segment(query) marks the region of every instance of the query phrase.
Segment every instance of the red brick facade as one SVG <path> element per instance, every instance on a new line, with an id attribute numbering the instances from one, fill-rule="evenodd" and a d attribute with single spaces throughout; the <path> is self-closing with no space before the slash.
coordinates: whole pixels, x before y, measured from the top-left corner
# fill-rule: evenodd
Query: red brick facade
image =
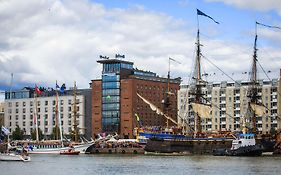
<path id="1" fill-rule="evenodd" d="M 100 80 L 92 80 L 92 135 L 93 137 L 97 134 L 102 132 L 102 125 L 101 127 L 102 117 L 102 81 Z"/>
<path id="2" fill-rule="evenodd" d="M 159 108 L 163 110 L 163 103 L 164 95 L 167 89 L 167 83 L 160 81 L 155 81 L 138 79 L 133 77 L 125 79 L 121 79 L 120 84 L 121 89 L 120 96 L 120 133 L 121 137 L 127 135 L 131 138 L 133 138 L 133 131 L 136 126 L 140 126 L 136 119 L 135 114 L 137 114 L 142 122 L 143 126 L 161 126 L 166 127 L 167 120 L 162 116 L 157 114 L 151 110 L 149 106 L 138 97 L 137 94 L 138 93 L 145 98 L 151 102 Z M 101 84 L 101 80 L 94 80 L 92 83 L 92 87 L 93 91 L 92 95 L 93 113 L 93 135 L 97 134 L 102 132 L 102 120 L 101 122 L 102 115 L 101 110 L 102 103 L 101 99 L 102 93 Z M 179 83 L 171 83 L 170 88 L 173 94 L 170 98 L 171 104 L 168 111 L 163 111 L 166 113 L 176 121 L 177 121 L 177 92 L 179 89 Z M 176 125 L 170 122 L 169 121 L 169 126 Z"/>

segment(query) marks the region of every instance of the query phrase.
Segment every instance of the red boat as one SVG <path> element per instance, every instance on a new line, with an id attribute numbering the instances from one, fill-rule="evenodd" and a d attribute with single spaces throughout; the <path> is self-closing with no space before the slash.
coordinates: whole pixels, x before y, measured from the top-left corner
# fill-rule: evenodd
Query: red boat
<path id="1" fill-rule="evenodd" d="M 80 151 L 75 151 L 74 149 L 70 149 L 66 151 L 62 151 L 61 150 L 60 155 L 79 155 Z"/>

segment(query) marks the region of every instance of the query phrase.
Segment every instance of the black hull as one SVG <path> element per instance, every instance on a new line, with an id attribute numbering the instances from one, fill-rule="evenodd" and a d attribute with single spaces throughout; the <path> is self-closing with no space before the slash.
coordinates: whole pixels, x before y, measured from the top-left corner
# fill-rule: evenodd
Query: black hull
<path id="1" fill-rule="evenodd" d="M 145 151 L 147 152 L 162 153 L 180 153 L 201 154 L 213 154 L 213 150 L 216 149 L 223 149 L 230 148 L 232 144 L 232 139 L 213 139 L 207 140 L 209 139 L 205 139 L 199 140 L 201 139 L 180 140 L 166 139 L 162 139 L 152 138 L 154 139 L 149 139 L 145 147 Z"/>
<path id="2" fill-rule="evenodd" d="M 241 147 L 235 150 L 225 149 L 216 149 L 213 151 L 213 155 L 218 156 L 261 156 L 264 149 L 263 148 L 261 145 L 253 145 L 255 146 L 251 146 Z"/>

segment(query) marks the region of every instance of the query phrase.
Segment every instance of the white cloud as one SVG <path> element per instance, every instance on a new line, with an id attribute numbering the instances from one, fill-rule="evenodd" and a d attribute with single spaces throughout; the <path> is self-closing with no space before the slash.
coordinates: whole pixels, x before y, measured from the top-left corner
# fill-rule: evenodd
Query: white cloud
<path id="1" fill-rule="evenodd" d="M 27 0 L 23 2 L 14 0 L 9 1 L 0 1 L 0 30 L 2 34 L 0 38 L 0 86 L 9 85 L 11 72 L 15 73 L 15 83 L 22 84 L 36 84 L 50 86 L 54 86 L 56 79 L 60 84 L 65 82 L 68 87 L 73 85 L 73 81 L 77 81 L 78 86 L 84 88 L 89 87 L 88 83 L 93 79 L 99 78 L 101 73 L 101 66 L 96 63 L 100 55 L 106 55 L 112 57 L 117 53 L 125 54 L 127 59 L 134 62 L 136 67 L 140 69 L 153 71 L 162 76 L 166 76 L 168 69 L 168 58 L 171 57 L 181 62 L 181 64 L 172 63 L 171 69 L 173 77 L 183 76 L 186 83 L 192 67 L 192 63 L 194 58 L 195 39 L 195 35 L 193 27 L 187 27 L 183 21 L 175 19 L 170 16 L 160 13 L 152 12 L 140 6 L 131 7 L 127 9 L 107 9 L 103 5 L 94 3 L 84 0 L 79 1 L 33 0 Z M 247 54 L 236 51 L 246 47 L 237 43 L 227 44 L 222 41 L 212 41 L 206 38 L 204 42 L 203 54 L 211 58 L 219 66 L 227 69 L 227 72 L 240 72 L 245 69 L 248 70 L 249 64 L 248 60 L 251 54 L 251 49 Z M 205 71 L 217 71 L 214 67 L 207 65 Z M 278 58 L 281 54 L 278 50 L 273 54 Z M 241 66 L 241 62 L 248 62 Z M 277 65 L 272 65 L 275 69 Z"/>
<path id="2" fill-rule="evenodd" d="M 255 0 L 207 0 L 205 1 L 212 2 L 222 2 L 226 4 L 235 6 L 241 8 L 249 9 L 253 9 L 265 12 L 266 11 L 275 10 L 281 17 L 281 5 L 280 0 L 263 0 L 259 1 Z"/>

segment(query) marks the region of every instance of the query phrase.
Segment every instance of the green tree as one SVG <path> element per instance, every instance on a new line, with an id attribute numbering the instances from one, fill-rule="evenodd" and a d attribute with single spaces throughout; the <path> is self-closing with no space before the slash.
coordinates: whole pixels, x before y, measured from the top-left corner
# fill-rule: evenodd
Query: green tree
<path id="1" fill-rule="evenodd" d="M 36 140 L 36 129 L 32 129 L 31 132 L 31 136 L 32 140 Z M 38 130 L 39 140 L 42 140 L 44 136 L 42 131 L 39 127 Z"/>
<path id="2" fill-rule="evenodd" d="M 21 128 L 17 125 L 15 130 L 12 132 L 12 136 L 13 140 L 22 140 L 24 136 L 24 132 L 25 131 L 21 130 Z"/>
<path id="3" fill-rule="evenodd" d="M 55 126 L 52 131 L 51 138 L 53 140 L 59 140 L 60 138 L 60 130 L 58 126 Z"/>

